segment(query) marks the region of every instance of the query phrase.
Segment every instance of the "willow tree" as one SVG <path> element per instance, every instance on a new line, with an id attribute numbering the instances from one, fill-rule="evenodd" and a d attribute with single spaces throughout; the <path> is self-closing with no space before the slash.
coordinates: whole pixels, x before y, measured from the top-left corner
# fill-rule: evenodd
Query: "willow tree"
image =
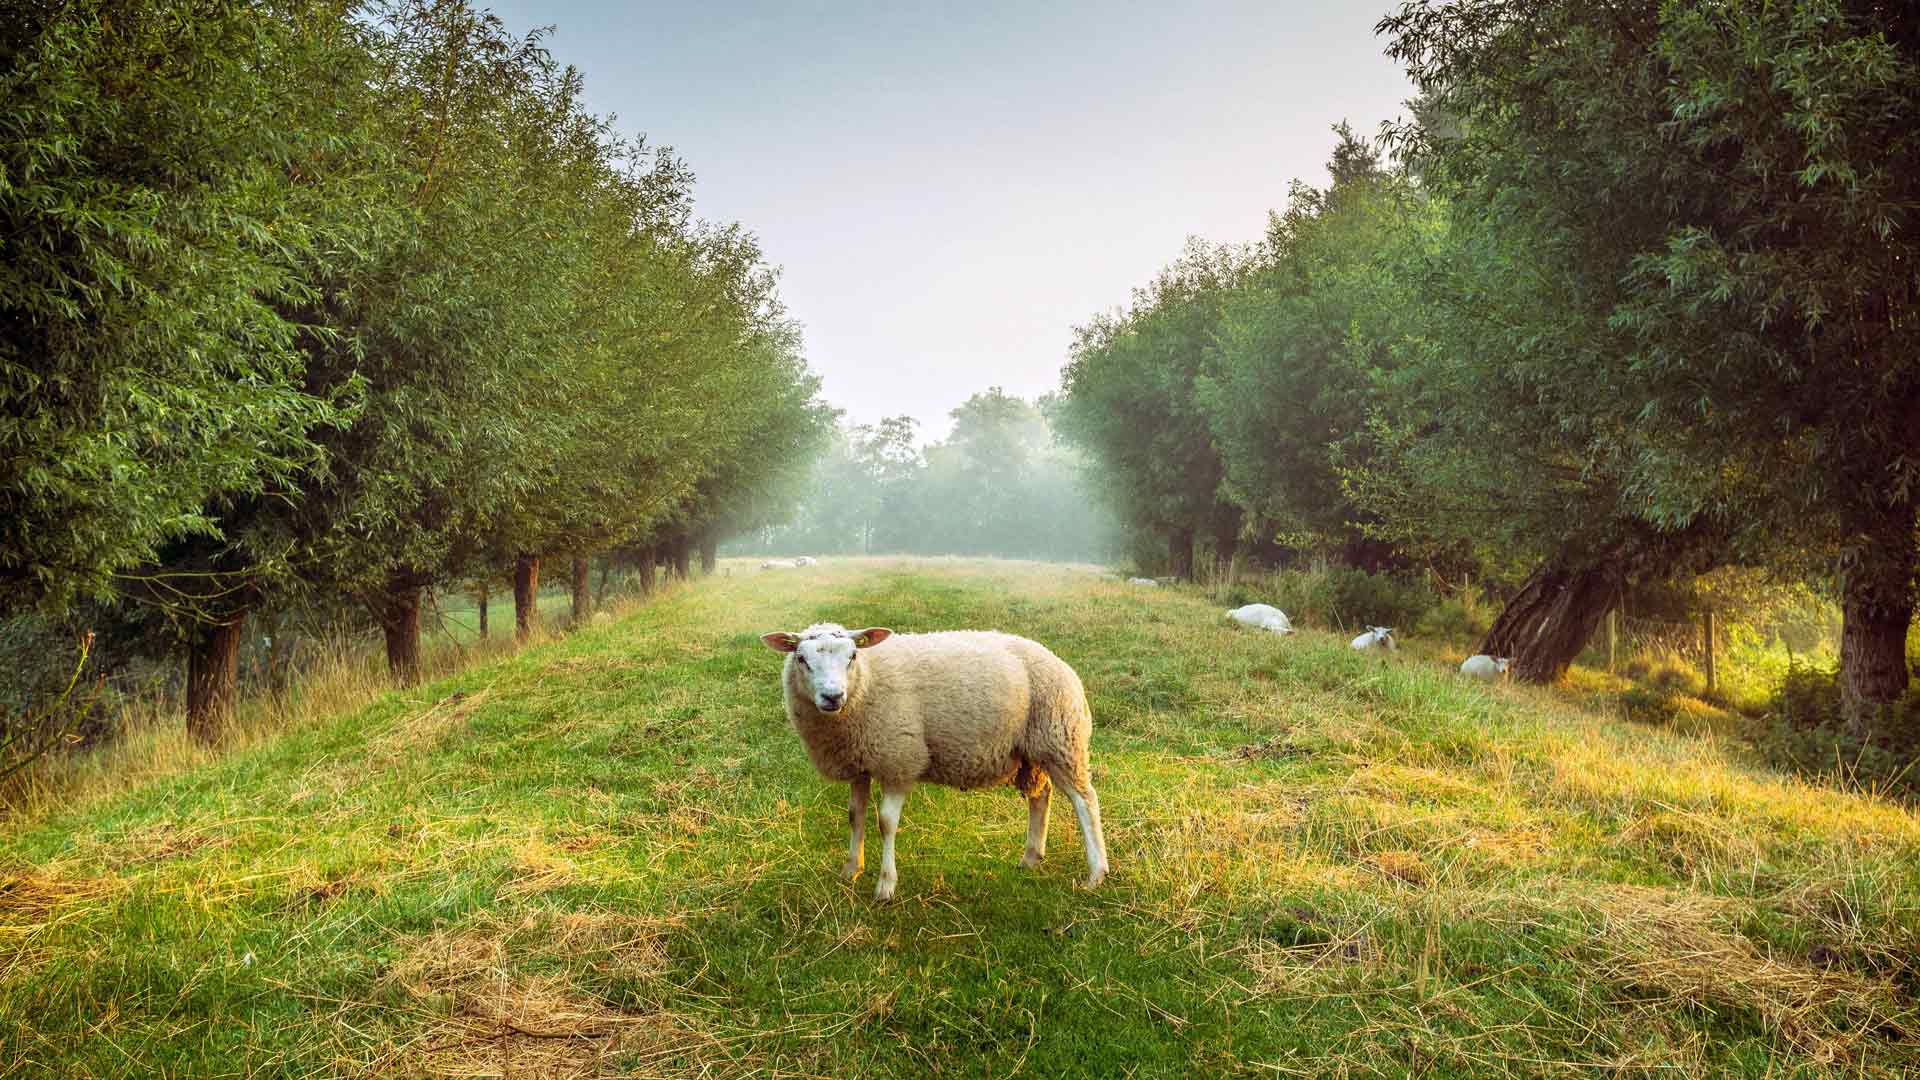
<path id="1" fill-rule="evenodd" d="M 1062 438 L 1086 454 L 1100 489 L 1120 519 L 1138 530 L 1162 537 L 1169 572 L 1183 578 L 1192 576 L 1197 539 L 1210 539 L 1218 557 L 1230 557 L 1239 534 L 1242 512 L 1221 491 L 1224 467 L 1197 390 L 1206 356 L 1219 327 L 1222 303 L 1243 267 L 1240 253 L 1195 242 L 1147 287 L 1136 292 L 1131 308 L 1116 316 L 1099 316 L 1077 329 L 1056 413 Z"/>
<path id="2" fill-rule="evenodd" d="M 1470 0 L 1464 3 L 1410 2 L 1379 25 L 1434 110 L 1456 122 L 1403 130 L 1410 158 L 1471 229 L 1509 231 L 1517 258 L 1554 296 L 1532 323 L 1547 344 L 1512 334 L 1510 365 L 1533 371 L 1528 386 L 1564 425 L 1586 432 L 1584 468 L 1607 478 L 1631 519 L 1669 534 L 1729 529 L 1728 543 L 1751 558 L 1785 545 L 1830 552 L 1843 578 L 1842 685 L 1856 723 L 1907 688 L 1904 642 L 1913 617 L 1917 513 L 1920 509 L 1920 326 L 1915 320 L 1920 193 L 1920 27 L 1902 5 L 1811 0 L 1777 4 L 1675 5 L 1646 0 L 1608 5 Z M 1567 350 L 1563 326 L 1579 326 L 1591 341 Z"/>

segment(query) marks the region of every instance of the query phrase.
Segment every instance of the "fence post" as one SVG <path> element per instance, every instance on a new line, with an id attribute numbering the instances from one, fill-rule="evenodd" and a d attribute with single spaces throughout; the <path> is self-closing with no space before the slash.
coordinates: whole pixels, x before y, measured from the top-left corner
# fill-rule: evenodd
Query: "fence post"
<path id="1" fill-rule="evenodd" d="M 1616 608 L 1608 610 L 1607 619 L 1607 649 L 1608 663 L 1607 670 L 1610 675 L 1616 672 L 1617 630 L 1618 612 Z"/>
<path id="2" fill-rule="evenodd" d="M 1716 650 L 1715 644 L 1716 634 L 1716 623 L 1714 611 L 1710 607 L 1705 614 L 1705 657 L 1707 690 L 1709 694 L 1717 693 Z"/>

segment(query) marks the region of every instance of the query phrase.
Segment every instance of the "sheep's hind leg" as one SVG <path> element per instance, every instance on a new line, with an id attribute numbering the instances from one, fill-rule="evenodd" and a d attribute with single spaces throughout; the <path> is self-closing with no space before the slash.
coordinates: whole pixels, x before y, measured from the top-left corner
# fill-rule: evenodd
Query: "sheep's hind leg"
<path id="1" fill-rule="evenodd" d="M 841 874 L 845 880 L 852 881 L 858 877 L 864 865 L 864 834 L 871 783 L 870 777 L 862 775 L 850 781 L 849 817 L 850 835 L 848 855 Z"/>
<path id="2" fill-rule="evenodd" d="M 1029 826 L 1025 851 L 1020 864 L 1026 868 L 1037 867 L 1044 857 L 1046 847 L 1052 785 L 1046 783 L 1037 793 L 1028 797 L 1029 811 Z"/>
<path id="3" fill-rule="evenodd" d="M 1098 885 L 1107 873 L 1108 865 L 1097 796 L 1090 779 L 1072 777 L 1061 771 L 1049 768 L 1049 772 L 1055 784 L 1064 790 L 1072 804 L 1078 819 L 1089 871 L 1086 887 L 1090 889 Z"/>
<path id="4" fill-rule="evenodd" d="M 888 901 L 893 898 L 897 883 L 897 872 L 895 854 L 895 836 L 904 801 L 911 789 L 911 784 L 894 785 L 883 781 L 878 815 L 882 839 L 881 865 L 875 896 L 878 901 Z"/>

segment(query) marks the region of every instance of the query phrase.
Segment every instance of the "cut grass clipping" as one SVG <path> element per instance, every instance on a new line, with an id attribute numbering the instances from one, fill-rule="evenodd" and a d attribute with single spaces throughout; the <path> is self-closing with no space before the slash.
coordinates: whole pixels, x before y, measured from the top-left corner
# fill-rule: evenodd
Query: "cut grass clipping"
<path id="1" fill-rule="evenodd" d="M 994 562 L 851 560 L 763 576 L 748 561 L 621 618 L 195 763 L 12 820 L 0 840 L 0 1076 L 478 1077 L 1015 1075 L 1400 1077 L 1907 1076 L 1920 1069 L 1920 820 L 1899 806 L 1804 784 L 1741 760 L 1712 734 L 1645 727 L 1552 692 L 1466 681 L 1410 644 L 1393 658 L 1355 656 L 1340 636 L 1306 627 L 1292 639 L 1232 627 L 1217 606 L 1183 590 L 1132 588 L 1087 569 Z M 903 815 L 900 900 L 876 907 L 867 882 L 842 883 L 845 788 L 817 778 L 780 712 L 778 665 L 755 635 L 824 619 L 907 631 L 988 626 L 1041 639 L 1082 672 L 1096 713 L 1094 760 L 1114 872 L 1097 892 L 1079 890 L 1073 815 L 1055 814 L 1048 862 L 1019 871 L 1026 816 L 1016 793 L 916 790 Z"/>

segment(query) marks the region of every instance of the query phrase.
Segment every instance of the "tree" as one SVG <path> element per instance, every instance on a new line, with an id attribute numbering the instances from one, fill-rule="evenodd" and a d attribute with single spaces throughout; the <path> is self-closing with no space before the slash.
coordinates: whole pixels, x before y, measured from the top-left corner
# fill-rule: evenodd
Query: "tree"
<path id="1" fill-rule="evenodd" d="M 1506 229 L 1516 261 L 1556 300 L 1525 323 L 1540 333 L 1512 335 L 1514 377 L 1579 437 L 1580 469 L 1617 493 L 1617 514 L 1672 534 L 1721 530 L 1740 559 L 1789 559 L 1794 548 L 1828 552 L 1844 576 L 1842 682 L 1856 724 L 1907 688 L 1904 641 L 1913 616 L 1920 458 L 1920 341 L 1916 341 L 1916 232 L 1911 209 L 1920 203 L 1920 26 L 1893 4 L 1812 0 L 1770 5 L 1526 4 L 1484 0 L 1460 4 L 1408 3 L 1379 25 L 1435 111 L 1458 120 L 1449 131 L 1402 128 L 1403 148 L 1452 205 L 1456 222 L 1486 236 Z M 1572 350 L 1556 327 L 1572 325 L 1590 340 Z"/>

